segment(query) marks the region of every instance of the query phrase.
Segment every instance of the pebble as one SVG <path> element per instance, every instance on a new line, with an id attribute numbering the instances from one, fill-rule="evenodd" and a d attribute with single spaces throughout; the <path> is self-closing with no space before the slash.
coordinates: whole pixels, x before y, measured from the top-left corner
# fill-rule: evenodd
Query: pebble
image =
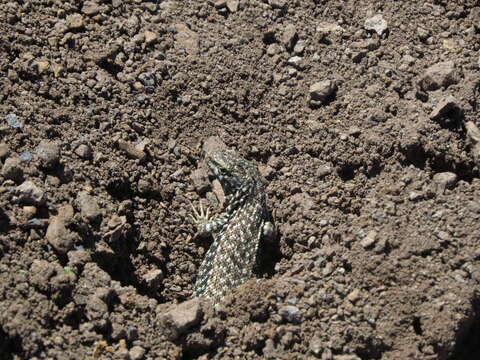
<path id="1" fill-rule="evenodd" d="M 347 295 L 347 300 L 354 304 L 355 302 L 359 300 L 360 296 L 360 291 L 359 289 L 355 289 Z"/>
<path id="2" fill-rule="evenodd" d="M 30 151 L 25 151 L 21 153 L 19 158 L 21 162 L 27 162 L 31 161 L 33 157 Z"/>
<path id="3" fill-rule="evenodd" d="M 38 75 L 40 75 L 44 73 L 50 66 L 50 63 L 47 61 L 36 61 L 34 64 L 36 70 Z"/>
<path id="4" fill-rule="evenodd" d="M 446 88 L 450 85 L 458 83 L 459 79 L 459 75 L 456 70 L 455 65 L 453 61 L 448 61 L 435 64 L 429 67 L 419 81 L 419 85 L 423 91 L 429 91 L 438 89 L 442 87 Z"/>
<path id="5" fill-rule="evenodd" d="M 203 315 L 200 300 L 199 298 L 194 298 L 185 302 L 172 306 L 169 311 L 160 315 L 159 317 L 160 322 L 163 323 L 166 329 L 171 330 L 170 339 L 173 340 L 190 328 L 196 325 L 200 322 Z"/>
<path id="6" fill-rule="evenodd" d="M 199 52 L 199 38 L 198 34 L 188 28 L 186 24 L 178 23 L 174 25 L 175 34 L 174 38 L 178 45 L 184 49 L 189 55 L 197 55 Z"/>
<path id="7" fill-rule="evenodd" d="M 286 0 L 268 0 L 268 4 L 273 8 L 279 9 L 283 9 L 284 8 L 286 4 Z"/>
<path id="8" fill-rule="evenodd" d="M 138 149 L 135 145 L 129 142 L 122 140 L 118 140 L 118 146 L 120 149 L 125 151 L 130 158 L 137 159 L 141 161 L 144 161 L 146 157 L 146 153 L 142 150 Z"/>
<path id="9" fill-rule="evenodd" d="M 145 351 L 146 353 L 145 349 L 139 346 L 134 346 L 130 349 L 129 353 L 130 357 L 131 360 L 140 360 L 144 359 Z"/>
<path id="10" fill-rule="evenodd" d="M 288 24 L 285 28 L 279 40 L 285 47 L 288 51 L 291 51 L 294 47 L 298 39 L 298 36 L 296 28 L 293 24 Z"/>
<path id="11" fill-rule="evenodd" d="M 149 45 L 154 43 L 158 40 L 158 36 L 157 33 L 150 31 L 145 31 L 144 34 L 144 40 L 146 45 Z"/>
<path id="12" fill-rule="evenodd" d="M 160 286 L 163 279 L 164 278 L 163 273 L 160 269 L 156 269 L 150 271 L 143 276 L 143 280 L 148 288 L 152 291 L 156 291 L 159 287 Z"/>
<path id="13" fill-rule="evenodd" d="M 8 145 L 4 143 L 0 143 L 0 159 L 3 159 L 7 157 L 10 153 L 10 151 Z"/>
<path id="14" fill-rule="evenodd" d="M 28 180 L 15 188 L 15 194 L 20 202 L 30 205 L 43 205 L 45 202 L 45 195 L 43 190 L 35 185 L 32 181 Z"/>
<path id="15" fill-rule="evenodd" d="M 234 12 L 238 11 L 239 1 L 237 0 L 227 0 L 226 2 L 226 6 L 228 10 L 232 13 L 236 13 Z"/>
<path id="16" fill-rule="evenodd" d="M 465 125 L 467 136 L 470 140 L 472 144 L 473 145 L 471 150 L 472 154 L 472 156 L 478 167 L 479 165 L 480 167 L 480 130 L 473 121 L 468 121 Z"/>
<path id="17" fill-rule="evenodd" d="M 429 116 L 431 120 L 437 120 L 442 117 L 446 115 L 451 111 L 455 109 L 459 109 L 460 108 L 457 100 L 454 96 L 450 95 L 448 95 L 440 100 L 437 105 L 436 105 L 432 111 Z"/>
<path id="18" fill-rule="evenodd" d="M 88 160 L 92 158 L 92 150 L 90 146 L 85 144 L 81 144 L 74 151 L 76 155 L 85 160 Z"/>
<path id="19" fill-rule="evenodd" d="M 79 208 L 82 216 L 92 222 L 98 220 L 102 214 L 100 208 L 96 199 L 85 192 L 80 192 L 77 197 L 76 200 L 77 205 Z"/>
<path id="20" fill-rule="evenodd" d="M 145 72 L 140 74 L 139 74 L 138 78 L 139 80 L 144 86 L 151 87 L 155 86 L 156 81 L 155 76 L 153 73 L 149 72 Z"/>
<path id="21" fill-rule="evenodd" d="M 449 172 L 441 172 L 443 173 L 438 173 L 433 176 L 433 180 L 437 185 L 443 189 L 448 188 L 453 188 L 457 181 L 457 176 L 455 173 Z"/>
<path id="22" fill-rule="evenodd" d="M 423 194 L 419 192 L 413 191 L 412 192 L 411 191 L 409 195 L 409 199 L 410 201 L 414 201 L 421 200 L 423 198 Z"/>
<path id="23" fill-rule="evenodd" d="M 84 26 L 84 20 L 82 15 L 77 13 L 78 14 L 74 14 L 67 16 L 66 21 L 67 30 L 71 31 L 78 30 L 82 29 Z"/>
<path id="24" fill-rule="evenodd" d="M 374 16 L 365 20 L 364 27 L 366 30 L 371 31 L 375 31 L 380 37 L 386 30 L 387 32 L 388 26 L 387 21 L 385 20 L 381 14 L 378 14 Z"/>
<path id="25" fill-rule="evenodd" d="M 38 157 L 41 161 L 43 167 L 50 169 L 54 168 L 58 164 L 60 157 L 60 149 L 58 144 L 48 141 L 42 140 L 37 147 L 35 152 Z"/>
<path id="26" fill-rule="evenodd" d="M 298 308 L 298 307 L 291 305 L 287 305 L 285 306 L 284 306 L 279 309 L 279 313 L 283 320 L 287 322 L 297 324 L 301 323 L 303 314 L 302 313 Z"/>
<path id="27" fill-rule="evenodd" d="M 209 190 L 210 188 L 210 183 L 208 180 L 208 175 L 205 169 L 203 168 L 198 168 L 192 172 L 190 176 L 195 187 L 198 193 L 202 194 Z"/>
<path id="28" fill-rule="evenodd" d="M 377 232 L 373 230 L 372 230 L 368 232 L 365 237 L 361 240 L 360 245 L 365 249 L 372 247 L 376 242 L 377 240 Z"/>
<path id="29" fill-rule="evenodd" d="M 104 7 L 99 6 L 96 2 L 90 1 L 85 1 L 85 2 L 81 10 L 83 14 L 84 13 L 86 15 L 92 16 L 97 14 L 104 10 Z"/>
<path id="30" fill-rule="evenodd" d="M 51 220 L 49 225 L 47 229 L 45 237 L 50 244 L 57 252 L 61 254 L 65 254 L 73 248 L 74 242 L 74 237 L 72 233 L 66 228 L 65 223 L 63 218 L 59 216 L 54 216 Z"/>
<path id="31" fill-rule="evenodd" d="M 334 81 L 328 80 L 323 81 L 317 82 L 311 85 L 309 90 L 310 98 L 310 105 L 319 105 L 322 103 L 338 89 Z"/>
<path id="32" fill-rule="evenodd" d="M 16 114 L 11 113 L 7 115 L 6 115 L 5 119 L 8 125 L 13 128 L 16 129 L 20 129 L 23 127 L 23 123 L 20 121 L 16 115 Z"/>
<path id="33" fill-rule="evenodd" d="M 23 174 L 24 176 L 23 170 L 20 166 L 20 159 L 16 157 L 10 157 L 5 160 L 1 172 L 5 179 L 13 180 L 16 183 L 20 183 L 23 179 Z"/>

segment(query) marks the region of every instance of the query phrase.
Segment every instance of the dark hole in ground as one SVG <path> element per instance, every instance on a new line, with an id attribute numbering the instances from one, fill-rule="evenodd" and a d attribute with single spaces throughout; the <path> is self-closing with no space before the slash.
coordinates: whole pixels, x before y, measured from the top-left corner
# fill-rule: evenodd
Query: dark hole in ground
<path id="1" fill-rule="evenodd" d="M 480 359 L 480 298 L 475 301 L 473 305 L 474 313 L 473 320 L 471 324 L 465 331 L 465 335 L 460 334 L 457 336 L 458 340 L 453 353 L 449 360 L 461 360 Z"/>
<path id="2" fill-rule="evenodd" d="M 423 332 L 420 319 L 419 317 L 414 317 L 412 323 L 413 328 L 416 334 L 418 335 L 422 335 L 423 333 Z"/>

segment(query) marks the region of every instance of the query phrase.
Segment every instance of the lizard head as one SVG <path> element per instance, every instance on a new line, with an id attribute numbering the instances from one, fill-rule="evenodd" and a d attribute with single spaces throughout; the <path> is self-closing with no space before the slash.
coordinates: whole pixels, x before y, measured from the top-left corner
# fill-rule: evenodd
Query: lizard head
<path id="1" fill-rule="evenodd" d="M 255 164 L 242 158 L 237 152 L 229 150 L 230 151 L 217 151 L 207 154 L 206 159 L 206 163 L 215 176 L 220 182 L 226 194 L 231 194 L 240 191 L 247 192 L 249 188 L 255 185 L 255 179 L 259 178 L 258 171 Z"/>

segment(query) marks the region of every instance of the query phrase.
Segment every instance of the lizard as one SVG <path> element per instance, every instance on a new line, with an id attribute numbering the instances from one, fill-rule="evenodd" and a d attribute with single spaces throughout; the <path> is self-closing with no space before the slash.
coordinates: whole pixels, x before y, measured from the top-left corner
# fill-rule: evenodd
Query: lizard
<path id="1" fill-rule="evenodd" d="M 268 215 L 264 186 L 256 165 L 252 162 L 245 160 L 237 152 L 230 150 L 209 152 L 205 158 L 206 164 L 221 184 L 225 194 L 225 210 L 221 215 L 215 218 L 210 218 L 209 209 L 204 210 L 200 201 L 199 211 L 191 204 L 193 212 L 192 219 L 197 228 L 196 236 L 212 235 L 213 241 L 199 269 L 193 292 L 194 297 L 211 298 L 215 304 L 232 289 L 239 286 L 254 276 L 253 271 L 256 265 L 259 245 L 262 236 L 272 237 L 276 231 Z"/>

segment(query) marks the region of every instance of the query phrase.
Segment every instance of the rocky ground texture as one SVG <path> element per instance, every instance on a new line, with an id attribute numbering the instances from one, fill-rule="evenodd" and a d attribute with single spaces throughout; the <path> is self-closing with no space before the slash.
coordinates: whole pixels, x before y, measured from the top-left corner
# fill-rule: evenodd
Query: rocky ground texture
<path id="1" fill-rule="evenodd" d="M 4 0 L 0 12 L 0 359 L 307 359 L 340 360 L 379 359 L 472 359 L 479 355 L 480 327 L 480 116 L 480 8 L 478 1 L 228 0 L 203 1 L 93 0 Z M 202 201 L 220 213 L 223 192 L 205 168 L 203 153 L 207 147 L 221 145 L 238 151 L 246 158 L 257 163 L 266 184 L 269 208 L 279 230 L 275 242 L 263 242 L 257 278 L 232 291 L 216 309 L 206 300 L 190 299 L 196 274 L 211 240 L 195 238 L 188 203 Z"/>

